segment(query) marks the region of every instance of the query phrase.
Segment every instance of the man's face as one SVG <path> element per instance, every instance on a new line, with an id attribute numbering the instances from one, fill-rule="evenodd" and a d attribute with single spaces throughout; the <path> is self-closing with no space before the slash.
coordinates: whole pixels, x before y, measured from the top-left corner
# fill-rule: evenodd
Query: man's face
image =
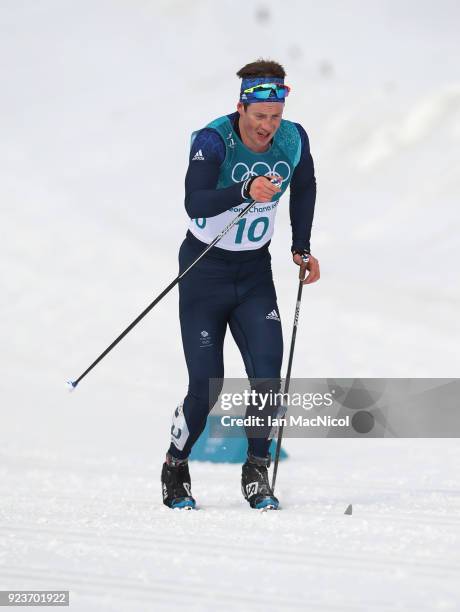
<path id="1" fill-rule="evenodd" d="M 278 102 L 263 102 L 250 104 L 245 111 L 243 103 L 239 102 L 237 108 L 240 115 L 239 127 L 244 143 L 251 149 L 257 152 L 262 152 L 266 150 L 280 125 L 284 108 L 284 103 Z"/>

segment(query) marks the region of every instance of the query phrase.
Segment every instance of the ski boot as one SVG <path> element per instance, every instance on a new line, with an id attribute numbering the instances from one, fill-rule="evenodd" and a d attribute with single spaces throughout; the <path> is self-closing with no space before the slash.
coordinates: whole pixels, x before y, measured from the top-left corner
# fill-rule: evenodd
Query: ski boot
<path id="1" fill-rule="evenodd" d="M 241 483 L 243 495 L 252 508 L 264 510 L 277 509 L 279 505 L 279 501 L 274 495 L 269 483 L 268 473 L 268 469 L 271 459 L 270 455 L 266 458 L 255 457 L 249 454 L 248 457 L 242 468 L 242 478 Z"/>
<path id="2" fill-rule="evenodd" d="M 163 466 L 161 476 L 163 499 L 163 503 L 167 506 L 173 509 L 177 508 L 189 510 L 195 508 L 196 504 L 191 492 L 191 482 L 187 460 L 180 460 L 173 457 L 168 453 L 166 456 L 166 460 Z"/>

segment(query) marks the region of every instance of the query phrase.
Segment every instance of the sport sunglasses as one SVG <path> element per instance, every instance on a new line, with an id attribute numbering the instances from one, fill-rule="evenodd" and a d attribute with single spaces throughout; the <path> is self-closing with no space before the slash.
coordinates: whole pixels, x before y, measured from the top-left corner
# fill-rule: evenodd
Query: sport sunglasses
<path id="1" fill-rule="evenodd" d="M 252 94 L 258 99 L 268 99 L 273 91 L 278 99 L 285 99 L 289 94 L 291 87 L 287 85 L 284 85 L 272 83 L 265 83 L 243 90 L 243 93 L 248 94 Z"/>

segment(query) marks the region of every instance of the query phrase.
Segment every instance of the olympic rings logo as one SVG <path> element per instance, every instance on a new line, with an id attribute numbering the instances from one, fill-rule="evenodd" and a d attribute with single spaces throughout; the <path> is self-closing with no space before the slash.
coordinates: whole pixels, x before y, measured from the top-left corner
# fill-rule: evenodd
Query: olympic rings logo
<path id="1" fill-rule="evenodd" d="M 284 161 L 277 161 L 272 169 L 268 163 L 260 161 L 253 163 L 251 169 L 244 162 L 238 162 L 233 168 L 231 177 L 234 182 L 237 183 L 248 179 L 254 176 L 264 176 L 273 175 L 281 179 L 281 184 L 290 178 L 291 170 L 289 164 Z M 282 167 L 285 167 L 284 172 L 281 172 Z"/>

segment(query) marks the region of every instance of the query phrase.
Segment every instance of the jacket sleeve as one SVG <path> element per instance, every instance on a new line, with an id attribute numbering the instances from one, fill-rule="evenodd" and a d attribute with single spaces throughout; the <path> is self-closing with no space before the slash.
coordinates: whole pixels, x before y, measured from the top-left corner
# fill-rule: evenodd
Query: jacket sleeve
<path id="1" fill-rule="evenodd" d="M 313 160 L 310 151 L 308 135 L 300 124 L 295 124 L 299 132 L 301 139 L 301 154 L 299 162 L 294 171 L 290 186 L 290 203 L 289 207 L 292 232 L 292 245 L 291 250 L 302 250 L 306 249 L 310 250 L 310 241 L 316 198 L 316 183 Z"/>
<path id="2" fill-rule="evenodd" d="M 218 180 L 220 167 L 225 158 L 225 145 L 220 135 L 214 129 L 206 128 L 199 132 L 192 144 L 188 168 L 185 179 L 185 208 L 190 218 L 203 218 L 215 216 L 235 206 L 247 201 L 243 196 L 242 191 L 243 182 L 237 183 L 227 188 L 217 189 Z"/>

